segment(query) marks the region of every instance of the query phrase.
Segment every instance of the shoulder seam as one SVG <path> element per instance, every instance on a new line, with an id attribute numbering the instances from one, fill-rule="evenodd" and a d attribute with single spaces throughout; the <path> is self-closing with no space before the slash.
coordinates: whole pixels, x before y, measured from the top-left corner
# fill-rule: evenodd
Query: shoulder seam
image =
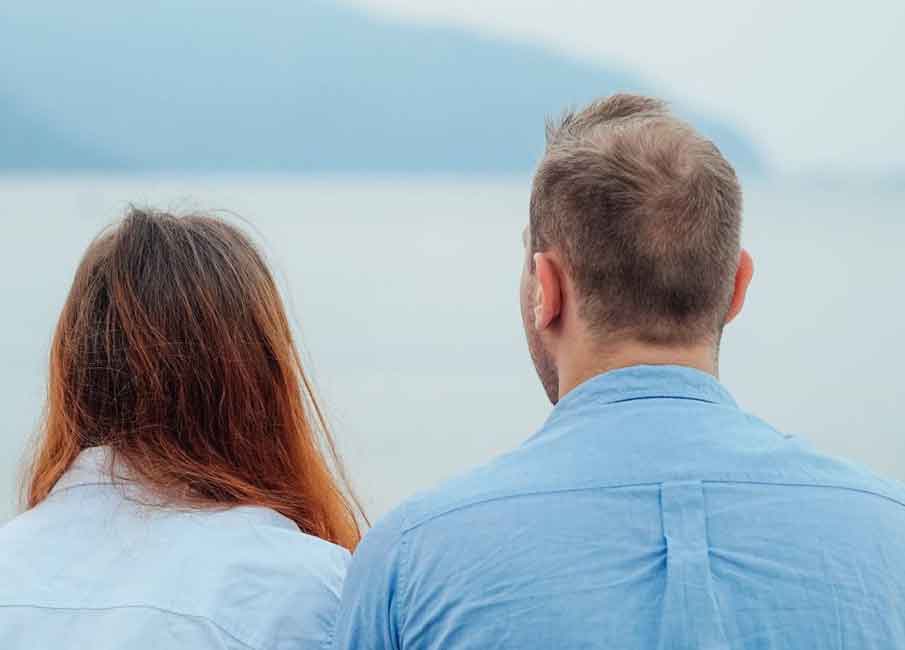
<path id="1" fill-rule="evenodd" d="M 785 487 L 806 487 L 852 491 L 870 495 L 890 501 L 905 508 L 905 497 L 898 498 L 878 490 L 873 490 L 853 485 L 802 481 L 759 480 L 755 479 L 704 477 L 670 477 L 661 480 L 618 483 L 596 484 L 570 487 L 528 490 L 487 495 L 486 497 L 458 503 L 433 513 L 425 515 L 411 523 L 404 521 L 402 530 L 403 540 L 408 532 L 420 527 L 431 521 L 464 509 L 496 501 L 527 497 L 575 492 L 661 485 L 666 482 L 681 480 L 693 480 L 705 483 L 771 485 Z"/>
<path id="2" fill-rule="evenodd" d="M 63 611 L 87 611 L 98 612 L 120 610 L 141 609 L 154 611 L 182 618 L 197 620 L 206 622 L 231 639 L 249 650 L 262 650 L 239 638 L 215 621 L 205 616 L 189 614 L 155 606 L 140 604 L 125 605 L 102 607 L 62 607 L 31 604 L 0 604 L 0 609 L 9 609 L 16 608 Z"/>

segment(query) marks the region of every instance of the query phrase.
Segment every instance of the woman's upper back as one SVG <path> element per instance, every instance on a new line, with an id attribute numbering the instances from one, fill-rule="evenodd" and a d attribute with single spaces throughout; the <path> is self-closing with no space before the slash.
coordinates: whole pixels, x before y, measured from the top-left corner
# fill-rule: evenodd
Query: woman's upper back
<path id="1" fill-rule="evenodd" d="M 293 520 L 302 531 L 352 550 L 359 540 L 358 508 L 348 493 L 334 443 L 302 364 L 276 283 L 263 257 L 248 236 L 222 220 L 198 215 L 181 217 L 159 212 L 132 209 L 122 221 L 104 232 L 89 247 L 78 268 L 51 343 L 45 416 L 27 482 L 27 505 L 34 508 L 46 498 L 83 449 L 107 445 L 140 482 L 169 503 L 202 508 L 253 506 L 270 508 Z"/>
<path id="2" fill-rule="evenodd" d="M 244 507 L 216 510 L 176 510 L 147 503 L 150 494 L 130 482 L 113 482 L 107 469 L 107 451 L 103 448 L 86 449 L 44 502 L 0 528 L 0 648 L 7 650 L 46 648 L 134 649 L 150 648 L 309 649 L 329 646 L 349 552 L 315 537 L 301 533 L 291 520 L 267 508 Z"/>

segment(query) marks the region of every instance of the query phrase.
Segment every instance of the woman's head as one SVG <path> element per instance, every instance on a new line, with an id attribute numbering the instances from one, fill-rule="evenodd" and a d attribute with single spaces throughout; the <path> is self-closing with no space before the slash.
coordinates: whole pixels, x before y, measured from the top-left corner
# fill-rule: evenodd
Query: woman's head
<path id="1" fill-rule="evenodd" d="M 273 508 L 296 522 L 303 531 L 351 548 L 358 542 L 357 508 L 336 478 L 342 476 L 333 444 L 300 362 L 276 284 L 256 248 L 240 231 L 220 220 L 202 216 L 179 217 L 134 209 L 120 223 L 93 242 L 79 267 L 52 342 L 47 412 L 28 487 L 28 506 L 41 502 L 83 449 L 105 444 L 137 479 L 168 501 L 200 506 L 258 505 Z"/>

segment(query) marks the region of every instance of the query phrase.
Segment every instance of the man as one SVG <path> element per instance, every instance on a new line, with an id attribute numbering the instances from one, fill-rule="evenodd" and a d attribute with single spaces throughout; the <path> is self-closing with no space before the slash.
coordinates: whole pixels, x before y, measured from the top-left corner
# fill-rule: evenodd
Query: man
<path id="1" fill-rule="evenodd" d="M 740 248 L 741 192 L 734 172 L 716 148 L 653 99 L 618 94 L 567 117 L 548 131 L 548 147 L 534 179 L 522 285 L 523 315 L 531 356 L 555 409 L 542 429 L 516 450 L 467 475 L 407 502 L 381 522 L 361 544 L 347 579 L 336 647 L 344 649 L 456 650 L 461 648 L 752 649 L 905 648 L 905 488 L 823 455 L 740 410 L 716 376 L 722 327 L 740 313 L 752 273 L 752 258 Z"/>

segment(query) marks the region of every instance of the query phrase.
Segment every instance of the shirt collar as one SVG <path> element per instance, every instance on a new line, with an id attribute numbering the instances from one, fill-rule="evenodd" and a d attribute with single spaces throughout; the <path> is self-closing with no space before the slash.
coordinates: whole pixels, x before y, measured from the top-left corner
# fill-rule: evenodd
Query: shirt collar
<path id="1" fill-rule="evenodd" d="M 88 485 L 109 485 L 124 479 L 129 480 L 122 462 L 116 462 L 114 455 L 108 447 L 99 446 L 84 449 L 69 468 L 57 482 L 51 491 L 51 494 L 76 487 Z"/>
<path id="2" fill-rule="evenodd" d="M 52 495 L 74 488 L 86 486 L 118 486 L 123 497 L 144 504 L 153 504 L 158 501 L 149 490 L 138 484 L 126 466 L 109 447 L 99 446 L 83 449 L 72 465 L 57 482 L 51 491 Z M 290 519 L 270 508 L 253 506 L 235 506 L 234 509 L 241 511 L 247 519 L 256 524 L 272 525 L 291 530 L 298 531 L 297 525 Z"/>
<path id="3" fill-rule="evenodd" d="M 633 400 L 658 398 L 695 400 L 738 408 L 736 403 L 726 388 L 712 375 L 690 367 L 673 365 L 638 365 L 605 372 L 585 381 L 560 399 L 547 421 L 548 425 L 574 410 L 590 404 L 601 405 Z"/>

